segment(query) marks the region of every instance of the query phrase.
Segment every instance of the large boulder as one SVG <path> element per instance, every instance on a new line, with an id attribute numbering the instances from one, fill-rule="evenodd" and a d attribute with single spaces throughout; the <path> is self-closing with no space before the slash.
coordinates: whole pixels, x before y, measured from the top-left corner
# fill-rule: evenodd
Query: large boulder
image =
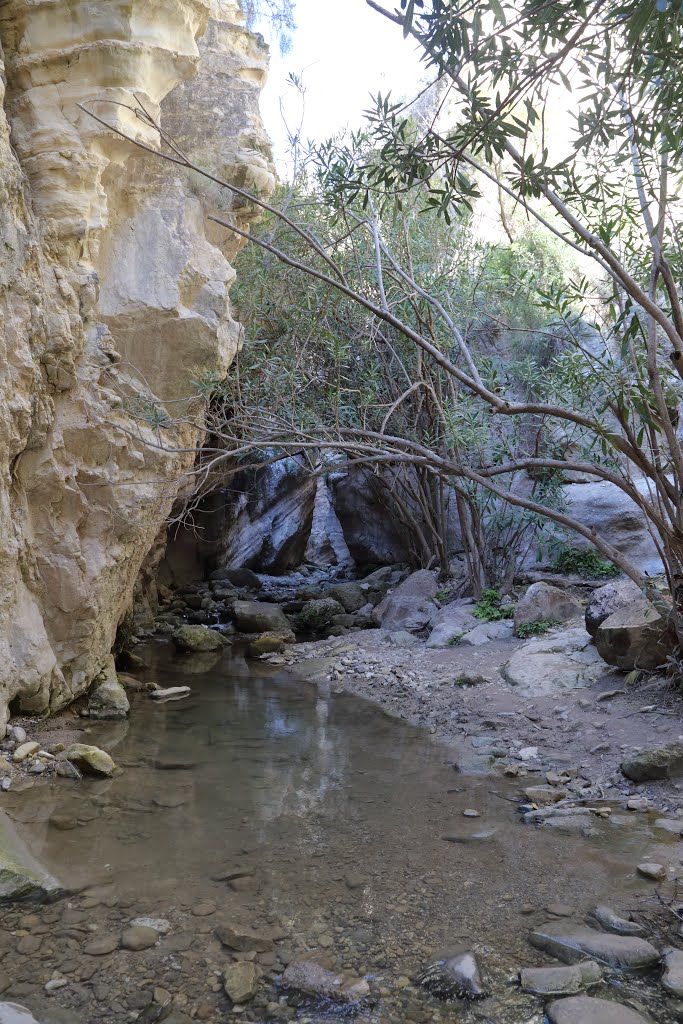
<path id="1" fill-rule="evenodd" d="M 582 607 L 578 600 L 566 591 L 544 582 L 537 582 L 530 585 L 526 592 L 516 605 L 514 613 L 514 626 L 515 632 L 523 625 L 540 621 L 566 622 L 582 616 Z"/>
<path id="2" fill-rule="evenodd" d="M 589 528 L 606 538 L 634 564 L 640 569 L 652 575 L 660 574 L 663 568 L 660 557 L 641 509 L 631 498 L 615 485 L 607 481 L 590 481 L 592 482 L 570 484 L 564 487 L 567 514 Z M 644 496 L 648 496 L 649 482 L 645 477 L 634 481 L 637 488 Z M 579 547 L 582 543 L 582 539 L 576 538 L 571 541 Z M 585 546 L 590 546 L 587 540 Z"/>
<path id="3" fill-rule="evenodd" d="M 307 602 L 297 616 L 296 621 L 297 627 L 304 632 L 320 632 L 330 625 L 334 617 L 344 613 L 344 607 L 334 597 L 322 597 Z"/>
<path id="4" fill-rule="evenodd" d="M 285 634 L 291 634 L 291 627 L 289 621 L 282 610 L 278 605 L 266 602 L 248 601 L 236 601 L 232 607 L 235 624 L 240 632 L 253 633 L 275 632 Z"/>
<path id="5" fill-rule="evenodd" d="M 381 628 L 393 631 L 400 630 L 415 632 L 425 628 L 431 621 L 436 607 L 434 599 L 438 588 L 435 575 L 431 571 L 422 569 L 413 573 L 394 590 L 385 596 L 375 609 L 374 616 L 377 623 Z"/>
<path id="6" fill-rule="evenodd" d="M 453 602 L 438 610 L 433 610 L 431 622 L 432 630 L 427 641 L 427 648 L 442 648 L 450 646 L 457 642 L 465 635 L 481 624 L 480 620 L 473 615 L 474 603 L 469 599 L 462 599 Z"/>
<path id="7" fill-rule="evenodd" d="M 600 624 L 595 635 L 595 642 L 598 652 L 605 662 L 626 671 L 637 669 L 650 670 L 663 664 L 676 645 L 675 635 L 668 619 L 642 596 L 616 611 Z"/>
<path id="8" fill-rule="evenodd" d="M 585 622 L 587 631 L 594 637 L 599 627 L 608 617 L 637 600 L 641 595 L 640 589 L 630 578 L 609 583 L 593 592 L 585 611 Z"/>
<path id="9" fill-rule="evenodd" d="M 605 671 L 605 666 L 584 629 L 579 627 L 529 641 L 519 648 L 502 668 L 503 675 L 510 684 L 518 688 L 520 694 L 535 697 L 548 695 L 588 685 L 597 680 Z"/>
<path id="10" fill-rule="evenodd" d="M 642 782 L 659 780 L 681 776 L 683 772 L 683 743 L 677 742 L 672 743 L 656 748 L 637 752 L 625 758 L 620 765 L 622 774 L 630 780 L 637 783 Z"/>
<path id="11" fill-rule="evenodd" d="M 224 583 L 232 587 L 243 587 L 247 589 L 256 590 L 260 589 L 261 584 L 259 578 L 256 573 L 249 569 L 245 568 L 222 568 L 211 573 L 211 581 L 220 583 Z"/>
<path id="12" fill-rule="evenodd" d="M 186 653 L 210 652 L 219 650 L 229 645 L 229 640 L 220 633 L 203 625 L 196 625 L 186 624 L 174 631 L 172 635 L 173 642 L 178 649 Z"/>
<path id="13" fill-rule="evenodd" d="M 366 585 L 364 589 L 359 582 L 351 581 L 337 584 L 330 587 L 326 594 L 339 602 L 347 613 L 352 613 L 357 611 L 367 603 L 369 587 Z"/>

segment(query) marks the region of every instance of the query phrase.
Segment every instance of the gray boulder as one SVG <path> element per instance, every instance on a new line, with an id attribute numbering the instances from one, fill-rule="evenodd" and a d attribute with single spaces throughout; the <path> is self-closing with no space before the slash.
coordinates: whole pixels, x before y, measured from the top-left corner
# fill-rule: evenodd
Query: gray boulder
<path id="1" fill-rule="evenodd" d="M 650 574 L 656 574 L 662 572 L 662 563 L 641 509 L 619 488 L 608 481 L 593 481 L 589 483 L 571 484 L 564 488 L 568 515 L 605 537 L 620 551 L 626 554 L 631 562 Z M 648 496 L 649 481 L 643 477 L 635 481 L 637 488 L 644 496 Z M 581 545 L 582 541 L 578 538 L 571 542 Z"/>
<path id="2" fill-rule="evenodd" d="M 337 601 L 342 605 L 345 612 L 352 613 L 361 609 L 367 602 L 368 586 L 364 589 L 360 583 L 353 581 L 336 584 L 330 587 L 327 592 L 327 596 L 331 597 Z"/>
<path id="3" fill-rule="evenodd" d="M 621 772 L 625 777 L 634 782 L 642 782 L 666 779 L 683 775 L 683 743 L 673 742 L 659 747 L 637 752 L 623 760 L 620 766 Z"/>
<path id="4" fill-rule="evenodd" d="M 589 685 L 605 673 L 605 667 L 583 626 L 529 641 L 519 648 L 502 668 L 503 677 L 512 685 L 518 687 L 518 692 L 530 696 L 541 696 Z"/>
<path id="5" fill-rule="evenodd" d="M 511 640 L 513 637 L 513 626 L 511 622 L 507 620 L 502 620 L 493 622 L 482 622 L 463 636 L 461 640 L 461 645 L 476 647 L 482 646 L 493 641 L 500 641 Z"/>
<path id="6" fill-rule="evenodd" d="M 251 570 L 244 568 L 224 568 L 212 572 L 210 577 L 211 581 L 226 582 L 234 587 L 244 587 L 248 589 L 256 590 L 260 589 L 260 581 L 258 576 Z"/>
<path id="7" fill-rule="evenodd" d="M 220 633 L 203 625 L 192 625 L 188 624 L 181 627 L 173 632 L 172 639 L 176 647 L 181 651 L 188 653 L 215 651 L 229 645 L 229 641 Z"/>
<path id="8" fill-rule="evenodd" d="M 266 602 L 248 601 L 236 601 L 232 608 L 232 612 L 236 626 L 241 632 L 250 633 L 279 632 L 287 634 L 291 633 L 291 626 L 283 611 L 278 605 Z"/>
<path id="9" fill-rule="evenodd" d="M 631 1008 L 616 1002 L 584 996 L 574 996 L 564 999 L 556 1000 L 550 1003 L 546 1009 L 548 1018 L 551 1024 L 648 1024 L 647 1019 Z"/>
<path id="10" fill-rule="evenodd" d="M 473 615 L 474 603 L 469 599 L 455 601 L 438 610 L 434 610 L 431 621 L 432 630 L 427 641 L 427 648 L 446 648 L 483 623 Z"/>
<path id="11" fill-rule="evenodd" d="M 667 618 L 642 596 L 616 611 L 600 624 L 595 635 L 595 642 L 598 652 L 605 662 L 626 671 L 637 669 L 650 670 L 664 664 L 668 655 L 673 651 L 676 643 L 675 636 Z"/>
<path id="12" fill-rule="evenodd" d="M 582 607 L 578 600 L 571 595 L 567 591 L 543 582 L 532 583 L 516 605 L 514 613 L 514 624 L 515 632 L 524 624 L 545 620 L 561 622 L 566 622 L 582 616 Z"/>
<path id="13" fill-rule="evenodd" d="M 591 636 L 595 636 L 599 626 L 611 615 L 620 609 L 625 607 L 641 596 L 640 590 L 632 580 L 626 579 L 609 583 L 593 592 L 585 612 L 585 620 L 586 628 Z"/>
<path id="14" fill-rule="evenodd" d="M 660 956 L 657 950 L 646 940 L 638 937 L 609 934 L 576 923 L 565 921 L 553 921 L 532 931 L 529 938 L 533 946 L 566 963 L 575 963 L 586 957 L 593 958 L 605 965 L 622 970 L 635 970 L 653 966 L 659 962 Z"/>
<path id="15" fill-rule="evenodd" d="M 428 570 L 419 570 L 413 573 L 394 590 L 385 596 L 375 609 L 375 620 L 383 629 L 415 632 L 424 628 L 430 623 L 436 607 L 434 599 L 438 589 L 435 574 Z"/>
<path id="16" fill-rule="evenodd" d="M 306 632 L 320 632 L 330 625 L 334 617 L 344 614 L 344 607 L 332 597 L 324 597 L 307 602 L 297 616 L 296 621 L 299 629 Z"/>

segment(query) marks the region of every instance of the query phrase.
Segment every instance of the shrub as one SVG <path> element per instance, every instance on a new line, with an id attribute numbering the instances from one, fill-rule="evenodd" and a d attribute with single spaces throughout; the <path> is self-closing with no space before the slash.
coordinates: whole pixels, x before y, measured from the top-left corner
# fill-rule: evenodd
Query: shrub
<path id="1" fill-rule="evenodd" d="M 482 592 L 480 600 L 476 603 L 473 612 L 474 616 L 486 622 L 492 622 L 512 618 L 514 611 L 514 604 L 503 605 L 501 596 L 495 589 L 487 589 Z"/>
<path id="2" fill-rule="evenodd" d="M 595 551 L 573 548 L 569 547 L 562 550 L 557 557 L 552 567 L 554 571 L 570 574 L 575 574 L 587 579 L 594 579 L 611 578 L 619 575 L 620 571 L 612 562 L 602 560 Z"/>
<path id="3" fill-rule="evenodd" d="M 544 634 L 560 624 L 560 620 L 554 619 L 540 619 L 532 622 L 524 623 L 517 627 L 515 632 L 517 637 L 521 639 L 526 639 Z"/>

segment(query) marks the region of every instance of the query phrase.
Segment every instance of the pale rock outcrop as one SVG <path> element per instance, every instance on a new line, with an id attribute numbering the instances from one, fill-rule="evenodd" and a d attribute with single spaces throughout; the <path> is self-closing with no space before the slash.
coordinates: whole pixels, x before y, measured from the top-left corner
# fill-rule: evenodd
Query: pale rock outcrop
<path id="1" fill-rule="evenodd" d="M 120 104 L 134 105 L 136 95 L 153 115 L 181 135 L 186 148 L 212 154 L 216 167 L 240 181 L 267 190 L 274 180 L 258 115 L 258 93 L 266 66 L 266 49 L 240 24 L 236 4 L 220 0 L 8 0 L 0 6 L 0 34 L 6 87 L 0 121 L 0 511 L 5 528 L 0 532 L 0 732 L 4 727 L 7 703 L 16 695 L 25 711 L 57 709 L 84 691 L 107 664 L 117 628 L 130 603 L 135 580 L 193 460 L 192 449 L 203 438 L 201 402 L 186 403 L 202 375 L 225 373 L 242 339 L 239 325 L 232 319 L 227 290 L 234 275 L 227 258 L 237 250 L 235 233 L 207 231 L 197 183 L 186 173 L 147 156 L 94 121 L 77 106 L 80 102 L 147 143 L 153 134 Z M 244 229 L 256 212 L 245 204 L 224 201 Z M 164 410 L 184 423 L 163 422 Z"/>

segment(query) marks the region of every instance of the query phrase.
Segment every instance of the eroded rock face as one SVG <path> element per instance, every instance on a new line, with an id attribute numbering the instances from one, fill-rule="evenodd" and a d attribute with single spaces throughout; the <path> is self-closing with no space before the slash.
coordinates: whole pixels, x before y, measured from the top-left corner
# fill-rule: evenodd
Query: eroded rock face
<path id="1" fill-rule="evenodd" d="M 236 182 L 268 189 L 273 180 L 256 104 L 267 58 L 261 43 L 240 25 L 236 5 L 228 0 L 9 0 L 0 7 L 0 31 L 6 87 L 0 118 L 0 454 L 0 574 L 0 729 L 4 729 L 7 702 L 16 695 L 27 712 L 60 708 L 86 689 L 107 663 L 117 628 L 130 603 L 135 580 L 193 460 L 190 449 L 202 439 L 202 405 L 181 406 L 199 376 L 225 373 L 240 343 L 241 329 L 232 317 L 227 291 L 234 274 L 229 259 L 237 248 L 235 237 L 208 236 L 197 183 L 106 131 L 76 105 L 84 101 L 113 123 L 151 143 L 151 134 L 118 103 L 133 104 L 135 95 L 192 150 L 196 149 Z M 186 422 L 158 428 L 155 403 Z M 254 212 L 237 202 L 232 213 L 244 228 Z M 200 138 L 205 108 L 212 132 Z"/>

